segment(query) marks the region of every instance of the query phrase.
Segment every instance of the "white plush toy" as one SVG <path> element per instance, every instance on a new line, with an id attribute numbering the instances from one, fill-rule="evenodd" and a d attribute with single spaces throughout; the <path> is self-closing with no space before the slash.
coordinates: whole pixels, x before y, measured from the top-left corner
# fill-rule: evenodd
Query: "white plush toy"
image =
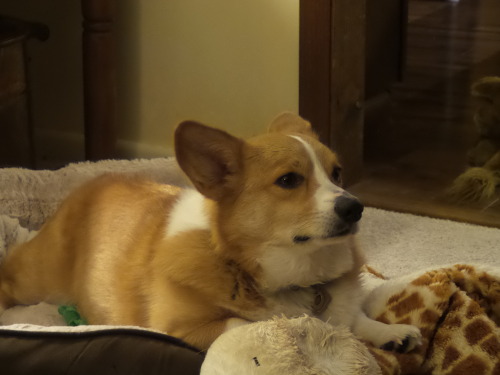
<path id="1" fill-rule="evenodd" d="M 377 363 L 364 344 L 357 340 L 347 327 L 335 327 L 318 319 L 307 316 L 294 319 L 277 318 L 267 321 L 253 323 L 235 328 L 221 335 L 212 345 L 208 351 L 201 370 L 200 375 L 321 375 L 376 375 L 382 373 Z"/>

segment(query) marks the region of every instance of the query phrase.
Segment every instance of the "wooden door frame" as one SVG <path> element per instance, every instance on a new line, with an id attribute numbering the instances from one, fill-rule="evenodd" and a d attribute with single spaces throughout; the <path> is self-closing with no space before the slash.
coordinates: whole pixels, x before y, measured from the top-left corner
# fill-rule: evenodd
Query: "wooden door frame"
<path id="1" fill-rule="evenodd" d="M 365 73 L 365 34 L 366 0 L 300 0 L 299 72 L 299 113 L 311 122 L 322 140 L 338 153 L 344 168 L 344 181 L 347 186 L 361 179 L 363 162 L 364 91 Z"/>
<path id="2" fill-rule="evenodd" d="M 84 116 L 85 150 L 85 159 L 92 160 L 108 159 L 115 156 L 116 136 L 116 112 L 117 108 L 115 45 L 113 31 L 116 14 L 116 0 L 81 0 L 81 8 L 83 19 L 82 48 L 83 70 Z"/>

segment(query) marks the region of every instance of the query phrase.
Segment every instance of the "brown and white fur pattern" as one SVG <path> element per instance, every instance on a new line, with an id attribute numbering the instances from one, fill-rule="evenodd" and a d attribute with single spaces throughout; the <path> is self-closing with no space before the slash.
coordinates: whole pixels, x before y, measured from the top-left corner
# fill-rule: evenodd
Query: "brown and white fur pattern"
<path id="1" fill-rule="evenodd" d="M 196 189 L 181 189 L 133 177 L 110 175 L 97 178 L 74 192 L 32 240 L 10 251 L 0 269 L 0 310 L 18 304 L 32 304 L 42 301 L 57 303 L 75 303 L 91 324 L 137 325 L 157 329 L 182 339 L 201 349 L 206 349 L 223 332 L 236 326 L 281 315 L 295 317 L 304 314 L 315 315 L 330 323 L 347 325 L 360 337 L 380 346 L 388 344 L 401 351 L 409 351 L 421 342 L 419 329 L 406 325 L 388 325 L 371 320 L 361 311 L 362 297 L 357 274 L 364 260 L 353 238 L 364 206 L 340 187 L 340 168 L 335 154 L 318 141 L 308 122 L 295 115 L 287 113 L 276 118 L 271 125 L 269 133 L 244 141 L 225 132 L 190 121 L 180 124 L 175 135 L 177 160 Z"/>

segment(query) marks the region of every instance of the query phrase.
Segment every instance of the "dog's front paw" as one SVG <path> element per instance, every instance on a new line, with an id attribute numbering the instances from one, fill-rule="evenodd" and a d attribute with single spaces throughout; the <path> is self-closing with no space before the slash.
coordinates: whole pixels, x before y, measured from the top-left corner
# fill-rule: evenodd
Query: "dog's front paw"
<path id="1" fill-rule="evenodd" d="M 405 353 L 409 352 L 418 346 L 422 344 L 422 337 L 420 331 L 417 327 L 409 325 L 399 324 L 393 324 L 389 325 L 391 337 L 384 337 L 384 343 L 380 345 L 380 348 L 384 350 L 393 351 L 400 353 Z"/>

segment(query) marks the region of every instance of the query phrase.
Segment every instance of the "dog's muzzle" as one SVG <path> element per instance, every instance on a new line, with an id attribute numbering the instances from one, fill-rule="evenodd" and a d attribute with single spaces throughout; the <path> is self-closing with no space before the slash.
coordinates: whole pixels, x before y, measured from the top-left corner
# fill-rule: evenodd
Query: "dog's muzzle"
<path id="1" fill-rule="evenodd" d="M 353 224 L 360 220 L 364 209 L 364 207 L 358 199 L 352 196 L 347 196 L 343 195 L 335 199 L 335 203 L 334 210 L 335 212 L 341 220 L 348 224 Z"/>
<path id="2" fill-rule="evenodd" d="M 333 225 L 325 236 L 319 237 L 322 239 L 327 239 L 334 238 L 356 233 L 358 228 L 357 223 L 361 218 L 364 207 L 358 199 L 353 196 L 347 194 L 337 197 L 335 201 L 334 211 L 340 220 L 336 220 Z M 302 235 L 296 236 L 293 239 L 295 243 L 305 243 L 310 241 L 313 237 L 306 235 Z"/>

